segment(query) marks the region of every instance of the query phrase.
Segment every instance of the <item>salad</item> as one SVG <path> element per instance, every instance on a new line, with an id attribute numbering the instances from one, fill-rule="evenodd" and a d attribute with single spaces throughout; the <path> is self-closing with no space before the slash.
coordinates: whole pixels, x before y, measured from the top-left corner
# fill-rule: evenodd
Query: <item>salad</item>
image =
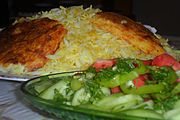
<path id="1" fill-rule="evenodd" d="M 87 70 L 79 72 L 71 76 L 62 75 L 59 79 L 55 78 L 51 78 L 46 76 L 42 77 L 38 82 L 34 82 L 28 86 L 28 88 L 32 94 L 40 98 L 71 106 L 90 109 L 115 114 L 121 113 L 129 115 L 136 116 L 151 118 L 156 119 L 180 119 L 180 78 L 180 63 L 174 58 L 168 54 L 165 53 L 156 57 L 152 60 L 127 59 L 122 59 L 118 58 L 110 60 L 100 60 L 96 62 L 90 67 Z"/>

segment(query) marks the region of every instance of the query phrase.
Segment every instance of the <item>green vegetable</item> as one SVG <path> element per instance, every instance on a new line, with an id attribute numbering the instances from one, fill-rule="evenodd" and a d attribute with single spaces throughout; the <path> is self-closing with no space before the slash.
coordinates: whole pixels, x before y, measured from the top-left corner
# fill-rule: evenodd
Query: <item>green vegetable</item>
<path id="1" fill-rule="evenodd" d="M 155 101 L 154 99 L 155 106 L 154 104 L 154 109 L 157 110 L 161 110 L 163 112 L 173 109 L 175 107 L 176 103 L 180 101 L 180 96 L 176 95 L 177 96 L 170 96 L 169 98 L 161 100 L 156 99 Z"/>
<path id="2" fill-rule="evenodd" d="M 164 115 L 164 117 L 168 120 L 180 120 L 180 113 L 179 115 L 180 111 L 180 108 L 176 109 L 174 109 L 167 111 Z"/>
<path id="3" fill-rule="evenodd" d="M 127 110 L 120 112 L 126 114 L 126 115 L 130 115 L 134 116 L 143 117 L 155 119 L 164 119 L 164 117 L 160 114 L 152 110 L 144 109 L 130 109 L 132 110 Z"/>
<path id="4" fill-rule="evenodd" d="M 59 81 L 55 79 L 56 80 L 48 80 L 50 79 L 46 76 L 41 76 L 43 77 L 37 78 L 37 81 L 36 82 L 31 84 L 32 85 L 27 86 L 30 88 L 27 88 L 32 90 L 30 91 L 34 93 L 33 94 L 39 95 L 40 94 L 45 90 L 49 88 L 51 86 L 57 82 Z"/>
<path id="5" fill-rule="evenodd" d="M 175 103 L 173 107 L 175 109 L 180 109 L 180 99 L 178 99 Z M 180 98 L 180 97 L 179 96 L 179 98 Z"/>
<path id="6" fill-rule="evenodd" d="M 122 96 L 124 95 L 121 93 L 115 93 L 117 94 L 113 94 L 103 98 L 99 101 L 98 101 L 95 103 L 94 104 L 98 106 L 103 106 L 104 108 L 104 105 L 112 107 L 111 106 L 111 102 L 115 100 L 116 99 L 117 99 Z M 116 102 L 113 103 L 116 104 Z M 114 105 L 113 104 L 113 106 L 114 106 Z"/>
<path id="7" fill-rule="evenodd" d="M 150 73 L 154 81 L 157 81 L 158 83 L 162 82 L 170 84 L 174 83 L 176 81 L 178 77 L 176 73 L 172 68 L 173 67 L 162 66 L 164 67 L 160 67 L 152 66 L 154 67 L 149 67 L 150 69 Z"/>
<path id="8" fill-rule="evenodd" d="M 79 89 L 81 90 L 76 91 L 72 100 L 72 105 L 74 106 L 82 104 L 84 104 L 88 103 L 89 100 L 91 96 L 88 92 L 87 94 L 84 88 Z"/>
<path id="9" fill-rule="evenodd" d="M 133 109 L 151 109 L 152 110 L 154 106 L 154 104 L 153 100 L 149 100 L 145 101 L 137 105 L 133 106 Z"/>
<path id="10" fill-rule="evenodd" d="M 135 60 L 131 59 L 117 59 L 116 62 L 115 68 L 118 73 L 123 73 L 132 71 L 135 67 L 134 62 L 135 64 Z"/>
<path id="11" fill-rule="evenodd" d="M 179 70 L 177 71 L 176 72 L 176 73 L 179 79 L 180 77 L 180 70 Z"/>
<path id="12" fill-rule="evenodd" d="M 56 92 L 58 90 L 64 97 L 66 94 L 66 90 L 68 87 L 68 82 L 65 78 L 64 80 L 61 80 L 47 89 L 42 92 L 39 96 L 42 98 L 47 99 L 53 99 L 55 94 L 55 92 L 54 92 L 56 88 Z"/>
<path id="13" fill-rule="evenodd" d="M 136 61 L 138 66 L 133 70 L 139 74 L 143 74 L 147 73 L 148 69 L 147 68 L 143 63 L 142 61 L 138 60 Z"/>
<path id="14" fill-rule="evenodd" d="M 83 82 L 78 80 L 79 79 L 72 79 L 71 82 L 71 88 L 74 90 L 79 90 L 82 86 Z"/>
<path id="15" fill-rule="evenodd" d="M 109 96 L 102 99 L 96 103 L 94 104 L 101 107 L 102 107 L 107 110 L 109 110 L 107 111 L 111 110 L 111 112 L 118 112 L 123 110 L 132 108 L 134 106 L 143 102 L 143 100 L 140 96 L 131 94 L 127 95 L 124 95 L 121 93 L 117 94 L 114 94 Z"/>
<path id="16" fill-rule="evenodd" d="M 44 81 L 39 83 L 35 85 L 34 84 L 34 89 L 40 94 L 41 93 L 48 88 L 54 84 L 55 84 L 55 81 L 53 79 L 52 81 L 48 80 L 48 82 Z"/>
<path id="17" fill-rule="evenodd" d="M 62 102 L 66 101 L 65 97 L 60 93 L 58 89 L 56 89 L 55 87 L 54 92 L 53 100 L 59 102 L 64 103 Z"/>
<path id="18" fill-rule="evenodd" d="M 159 93 L 165 89 L 165 86 L 161 83 L 159 84 L 149 85 L 145 85 L 141 87 L 137 88 L 133 87 L 135 88 L 129 88 L 125 86 L 127 85 L 121 85 L 121 89 L 122 89 L 124 93 L 131 94 L 144 94 L 155 93 Z"/>
<path id="19" fill-rule="evenodd" d="M 132 72 L 122 74 L 117 76 L 119 76 L 119 82 L 120 84 L 119 85 L 121 86 L 128 82 L 129 81 L 134 79 L 138 77 L 140 75 L 136 72 L 134 71 L 130 71 Z"/>
<path id="20" fill-rule="evenodd" d="M 180 83 L 177 83 L 177 84 L 172 91 L 172 93 L 173 95 L 178 94 L 180 93 Z"/>
<path id="21" fill-rule="evenodd" d="M 97 101 L 110 94 L 109 88 L 106 88 L 101 86 L 92 80 L 89 80 L 85 82 L 84 87 L 86 94 L 90 94 L 91 98 L 89 99 L 89 103 L 92 103 Z"/>
<path id="22" fill-rule="evenodd" d="M 103 86 L 112 88 L 118 86 L 120 84 L 119 81 L 119 76 L 116 71 L 113 71 L 112 68 L 109 68 L 105 69 L 101 71 L 96 74 L 95 78 L 94 78 L 97 83 Z"/>
<path id="23" fill-rule="evenodd" d="M 116 66 L 114 67 L 116 67 L 116 71 L 121 74 L 124 73 L 128 73 L 132 71 L 133 71 L 139 74 L 145 74 L 147 72 L 147 68 L 146 67 L 143 63 L 142 61 L 133 59 L 118 59 L 117 62 Z"/>
<path id="24" fill-rule="evenodd" d="M 72 100 L 72 105 L 75 106 L 82 104 L 84 104 L 91 103 L 91 104 L 97 101 L 103 97 L 111 94 L 110 93 L 110 92 L 108 88 L 104 88 L 104 87 L 99 88 L 94 91 L 94 89 L 88 90 L 90 88 L 83 87 L 85 88 L 82 88 L 75 92 L 74 96 Z"/>

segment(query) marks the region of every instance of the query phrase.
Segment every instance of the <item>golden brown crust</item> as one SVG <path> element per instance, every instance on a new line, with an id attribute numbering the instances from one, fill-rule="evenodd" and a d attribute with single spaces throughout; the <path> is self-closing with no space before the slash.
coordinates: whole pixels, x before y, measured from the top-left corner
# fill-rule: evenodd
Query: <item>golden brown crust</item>
<path id="1" fill-rule="evenodd" d="M 163 48 L 161 46 L 159 42 L 158 38 L 141 24 L 137 23 L 130 19 L 126 17 L 115 13 L 109 12 L 100 12 L 102 13 L 97 13 L 93 19 L 92 18 L 91 23 L 101 29 L 111 33 L 112 34 L 120 38 L 121 39 L 125 40 L 134 46 L 142 51 L 146 54 L 150 54 L 156 56 L 161 54 L 165 52 Z"/>
<path id="2" fill-rule="evenodd" d="M 45 56 L 49 54 L 54 54 L 59 47 L 60 43 L 63 39 L 67 31 L 58 21 L 49 19 L 50 18 L 40 18 L 42 19 L 38 19 L 30 21 L 25 21 L 21 23 L 16 24 L 4 30 L 0 33 L 0 45 L 1 43 L 0 52 L 0 64 L 4 66 L 6 66 L 12 63 L 15 64 L 21 63 L 27 67 L 28 71 L 32 71 L 43 66 L 48 60 Z"/>

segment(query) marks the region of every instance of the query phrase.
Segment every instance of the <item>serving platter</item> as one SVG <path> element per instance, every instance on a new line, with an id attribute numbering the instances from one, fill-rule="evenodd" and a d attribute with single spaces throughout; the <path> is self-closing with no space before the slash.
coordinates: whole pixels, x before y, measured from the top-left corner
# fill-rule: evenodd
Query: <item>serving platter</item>
<path id="1" fill-rule="evenodd" d="M 21 76 L 9 74 L 0 73 L 0 78 L 1 80 L 12 81 L 20 81 L 18 82 L 22 81 L 26 81 L 34 77 L 37 77 L 35 76 L 29 76 L 27 75 Z"/>

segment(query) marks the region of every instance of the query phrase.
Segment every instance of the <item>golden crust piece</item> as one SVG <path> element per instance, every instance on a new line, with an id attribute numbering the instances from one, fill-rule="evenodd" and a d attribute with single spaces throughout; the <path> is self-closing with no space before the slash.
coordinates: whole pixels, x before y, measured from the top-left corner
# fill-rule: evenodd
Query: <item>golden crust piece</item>
<path id="1" fill-rule="evenodd" d="M 134 46 L 142 51 L 146 54 L 150 54 L 156 56 L 161 54 L 165 52 L 163 48 L 161 46 L 157 37 L 142 25 L 126 17 L 115 13 L 109 12 L 100 12 L 102 13 L 97 13 L 93 19 L 92 18 L 91 23 L 95 25 L 97 27 L 108 32 L 109 32 L 114 35 L 121 39 L 125 40 Z"/>
<path id="2" fill-rule="evenodd" d="M 38 68 L 41 68 L 48 60 L 49 59 L 45 56 L 49 54 L 54 54 L 59 47 L 60 43 L 63 39 L 67 32 L 67 31 L 58 21 L 49 19 L 50 18 L 40 18 L 42 19 L 38 19 L 30 21 L 25 21 L 21 23 L 18 23 L 4 30 L 0 33 L 0 46 L 1 44 L 0 51 L 0 64 L 4 66 L 8 66 L 10 64 L 16 64 L 20 63 L 21 64 L 26 66 L 28 71 L 32 71 Z"/>

